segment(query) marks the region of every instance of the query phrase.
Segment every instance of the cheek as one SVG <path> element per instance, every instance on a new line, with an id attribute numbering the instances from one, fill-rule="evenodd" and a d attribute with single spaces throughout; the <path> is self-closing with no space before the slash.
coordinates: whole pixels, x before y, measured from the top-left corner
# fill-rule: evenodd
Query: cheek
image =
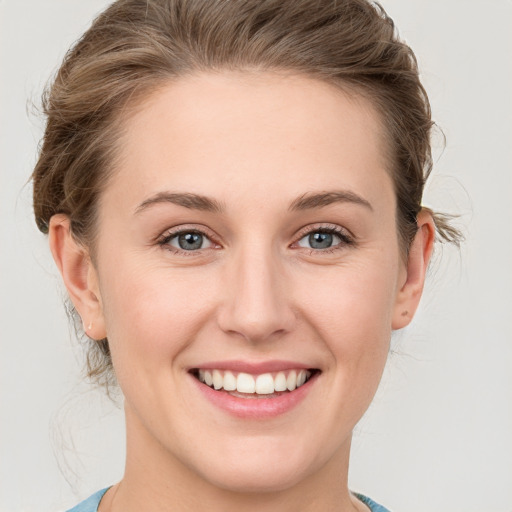
<path id="1" fill-rule="evenodd" d="M 327 333 L 334 333 L 339 332 L 341 342 L 341 333 L 345 334 L 345 343 L 350 344 L 360 341 L 373 342 L 364 335 L 370 331 L 389 334 L 391 330 L 391 322 L 396 293 L 396 272 L 392 265 L 387 265 L 384 261 L 377 264 L 362 261 L 356 265 L 346 266 L 341 265 L 330 269 L 320 277 L 311 275 L 311 279 L 304 280 L 301 290 L 303 310 L 310 318 L 311 322 Z"/>
<path id="2" fill-rule="evenodd" d="M 387 359 L 391 334 L 392 315 L 396 294 L 396 272 L 398 267 L 390 257 L 389 260 L 381 259 L 377 263 L 372 259 L 348 266 L 341 266 L 330 269 L 321 279 L 309 279 L 305 281 L 301 293 L 304 306 L 302 310 L 309 324 L 315 327 L 315 336 L 323 341 L 330 353 L 331 365 L 336 370 L 332 374 L 336 382 L 332 385 L 341 391 L 347 400 L 354 400 L 354 408 L 359 411 L 361 405 L 363 410 L 372 398 L 382 375 Z"/>
<path id="3" fill-rule="evenodd" d="M 179 352 L 184 349 L 200 328 L 208 309 L 207 304 L 212 291 L 200 285 L 204 279 L 197 275 L 170 271 L 169 269 L 145 268 L 118 263 L 116 270 L 105 279 L 102 294 L 105 300 L 105 319 L 112 356 L 118 377 L 127 368 L 136 363 L 139 371 L 153 371 L 156 364 L 163 367 L 171 362 Z"/>

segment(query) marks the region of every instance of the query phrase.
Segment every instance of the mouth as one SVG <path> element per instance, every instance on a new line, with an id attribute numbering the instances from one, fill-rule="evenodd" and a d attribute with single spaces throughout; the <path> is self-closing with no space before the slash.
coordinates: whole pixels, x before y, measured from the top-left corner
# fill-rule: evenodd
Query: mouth
<path id="1" fill-rule="evenodd" d="M 275 399 L 287 395 L 292 394 L 307 383 L 321 371 L 314 368 L 302 369 L 291 369 L 280 371 L 255 374 L 219 369 L 192 368 L 189 373 L 201 383 L 217 392 L 227 394 L 233 397 L 245 399 Z"/>

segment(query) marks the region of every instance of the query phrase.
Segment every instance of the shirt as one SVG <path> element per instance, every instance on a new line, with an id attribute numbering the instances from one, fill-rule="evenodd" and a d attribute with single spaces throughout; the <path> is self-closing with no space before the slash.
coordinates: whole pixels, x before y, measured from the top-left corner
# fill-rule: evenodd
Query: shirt
<path id="1" fill-rule="evenodd" d="M 95 493 L 91 496 L 73 508 L 67 511 L 70 512 L 97 512 L 98 506 L 103 496 L 109 488 L 105 488 Z M 372 512 L 389 512 L 389 510 L 380 505 L 369 498 L 365 496 L 358 493 L 355 493 L 358 499 L 368 506 Z"/>

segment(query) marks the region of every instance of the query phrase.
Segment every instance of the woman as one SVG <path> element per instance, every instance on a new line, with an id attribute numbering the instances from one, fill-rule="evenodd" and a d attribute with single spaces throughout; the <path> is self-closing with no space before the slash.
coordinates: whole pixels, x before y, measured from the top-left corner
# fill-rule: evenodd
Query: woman
<path id="1" fill-rule="evenodd" d="M 89 374 L 108 384 L 115 378 L 125 397 L 127 456 L 124 478 L 117 484 L 99 492 L 73 510 L 109 512 L 140 510 L 385 511 L 369 498 L 350 492 L 347 485 L 351 432 L 371 402 L 385 366 L 391 333 L 408 325 L 418 305 L 436 233 L 444 240 L 456 240 L 457 234 L 444 219 L 421 206 L 422 189 L 430 170 L 430 110 L 411 49 L 397 39 L 392 22 L 381 9 L 361 0 L 337 2 L 298 1 L 120 0 L 103 12 L 67 56 L 46 99 L 47 125 L 41 152 L 33 177 L 36 222 L 49 237 L 51 250 L 91 346 Z"/>

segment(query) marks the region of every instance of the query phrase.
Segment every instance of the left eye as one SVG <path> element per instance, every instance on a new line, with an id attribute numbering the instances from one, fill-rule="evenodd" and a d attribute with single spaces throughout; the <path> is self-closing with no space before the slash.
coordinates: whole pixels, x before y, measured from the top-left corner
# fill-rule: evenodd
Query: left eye
<path id="1" fill-rule="evenodd" d="M 314 249 L 327 249 L 340 244 L 344 242 L 341 236 L 335 233 L 331 232 L 318 230 L 310 233 L 302 238 L 297 242 L 299 246 Z"/>
<path id="2" fill-rule="evenodd" d="M 184 231 L 171 236 L 167 239 L 166 243 L 171 246 L 181 250 L 188 251 L 194 251 L 211 247 L 212 245 L 211 241 L 203 234 L 198 232 L 192 231 Z"/>

